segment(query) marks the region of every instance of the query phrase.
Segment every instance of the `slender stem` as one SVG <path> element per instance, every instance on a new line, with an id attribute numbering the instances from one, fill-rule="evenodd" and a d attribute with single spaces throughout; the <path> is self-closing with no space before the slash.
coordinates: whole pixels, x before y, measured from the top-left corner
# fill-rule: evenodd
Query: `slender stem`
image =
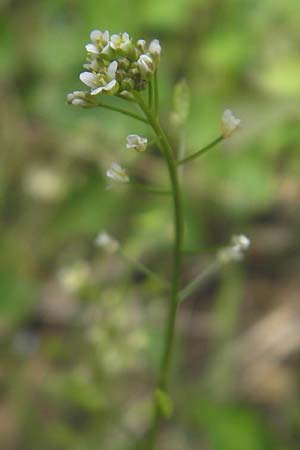
<path id="1" fill-rule="evenodd" d="M 159 101 L 159 96 L 158 79 L 158 75 L 157 70 L 154 75 L 154 107 L 155 117 L 158 117 Z"/>
<path id="2" fill-rule="evenodd" d="M 119 253 L 124 260 L 144 274 L 148 277 L 158 282 L 161 286 L 168 287 L 170 286 L 168 281 L 162 278 L 161 276 L 154 272 L 142 263 L 129 257 L 122 249 L 119 249 Z"/>
<path id="3" fill-rule="evenodd" d="M 183 238 L 183 221 L 181 199 L 180 189 L 177 170 L 173 152 L 168 140 L 156 117 L 150 112 L 141 96 L 137 95 L 137 101 L 145 114 L 153 130 L 159 139 L 159 144 L 167 165 L 171 184 L 174 212 L 174 232 L 173 267 L 171 284 L 169 308 L 168 312 L 164 347 L 156 389 L 166 391 L 168 387 L 171 364 L 174 343 L 176 319 L 179 301 L 180 278 L 181 272 L 181 261 L 182 259 L 181 250 Z M 163 416 L 159 402 L 155 400 L 152 426 L 148 435 L 147 450 L 153 450 L 155 447 L 158 433 Z"/>
<path id="4" fill-rule="evenodd" d="M 186 138 L 185 127 L 183 126 L 182 125 L 179 129 L 179 140 L 177 156 L 178 160 L 182 160 L 183 159 L 185 155 L 186 143 Z M 181 181 L 183 174 L 183 166 L 179 167 L 178 168 L 178 172 L 179 180 Z"/>
<path id="5" fill-rule="evenodd" d="M 204 154 L 208 151 L 215 146 L 225 138 L 223 137 L 225 136 L 221 135 L 209 144 L 198 151 L 187 157 L 183 159 L 176 161 L 176 164 L 179 165 L 183 164 L 187 162 L 195 159 Z"/>
<path id="6" fill-rule="evenodd" d="M 148 85 L 148 105 L 149 111 L 152 111 L 153 105 L 153 83 L 151 80 Z"/>
<path id="7" fill-rule="evenodd" d="M 186 299 L 197 289 L 206 281 L 218 271 L 221 266 L 221 264 L 219 261 L 215 261 L 205 269 L 193 280 L 186 286 L 180 291 L 179 296 L 180 302 L 182 302 Z"/>
<path id="8" fill-rule="evenodd" d="M 154 186 L 150 186 L 146 184 L 137 182 L 135 181 L 131 181 L 130 184 L 137 187 L 137 188 L 141 189 L 146 192 L 151 194 L 162 195 L 170 195 L 171 193 L 171 191 L 167 189 L 163 188 L 159 188 Z"/>
<path id="9" fill-rule="evenodd" d="M 121 114 L 129 116 L 135 119 L 143 122 L 148 124 L 148 120 L 141 116 L 135 113 L 119 107 L 114 106 L 101 103 L 98 103 L 97 107 L 102 107 L 107 109 L 121 113 Z"/>

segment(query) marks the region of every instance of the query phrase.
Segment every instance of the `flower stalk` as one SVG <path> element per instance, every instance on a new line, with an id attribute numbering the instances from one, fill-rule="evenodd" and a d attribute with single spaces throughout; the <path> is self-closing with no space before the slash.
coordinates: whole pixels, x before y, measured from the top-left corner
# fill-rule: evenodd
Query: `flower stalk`
<path id="1" fill-rule="evenodd" d="M 84 65 L 85 71 L 80 74 L 80 80 L 88 87 L 90 91 L 74 91 L 68 95 L 68 104 L 86 109 L 100 107 L 117 112 L 149 125 L 155 135 L 155 139 L 168 170 L 170 187 L 166 189 L 142 184 L 131 179 L 126 170 L 115 161 L 107 171 L 106 174 L 112 184 L 133 185 L 149 193 L 171 196 L 173 207 L 173 225 L 174 229 L 172 263 L 172 273 L 170 283 L 164 281 L 141 263 L 134 263 L 143 272 L 160 282 L 164 287 L 168 287 L 169 300 L 167 313 L 162 357 L 153 396 L 153 413 L 149 430 L 143 448 L 147 450 L 155 450 L 160 426 L 163 420 L 172 414 L 172 403 L 168 393 L 172 358 L 174 350 L 176 322 L 179 304 L 186 298 L 219 266 L 232 260 L 239 260 L 251 242 L 243 235 L 235 236 L 231 246 L 220 251 L 216 264 L 199 276 L 183 289 L 181 289 L 181 274 L 183 250 L 184 224 L 181 189 L 182 165 L 201 156 L 239 129 L 241 121 L 229 110 L 224 111 L 221 121 L 221 135 L 211 143 L 191 155 L 184 157 L 184 152 L 176 155 L 159 121 L 159 106 L 158 71 L 161 49 L 159 41 L 155 39 L 149 43 L 142 39 L 135 41 L 127 33 L 111 34 L 107 31 L 93 30 L 90 35 L 90 42 L 86 45 L 87 61 Z M 189 109 L 189 97 L 186 82 L 181 82 L 177 90 L 176 115 L 178 124 L 183 132 Z M 117 241 L 105 232 L 101 232 L 96 239 L 96 245 L 110 253 L 118 252 L 125 257 Z M 127 138 L 126 148 L 140 153 L 146 152 L 149 144 L 147 137 L 131 133 Z M 102 98 L 112 96 L 137 105 L 141 112 L 137 113 L 125 108 L 101 102 Z M 181 151 L 184 149 L 184 135 L 182 135 Z M 143 90 L 147 96 L 147 101 L 144 100 Z"/>
<path id="2" fill-rule="evenodd" d="M 137 94 L 136 99 L 158 139 L 159 145 L 168 168 L 172 194 L 174 222 L 173 265 L 169 303 L 167 319 L 163 354 L 158 377 L 156 389 L 163 392 L 167 392 L 174 344 L 176 320 L 179 302 L 179 295 L 181 274 L 182 254 L 181 250 L 182 248 L 184 230 L 182 204 L 180 187 L 178 173 L 173 150 L 157 118 L 148 108 L 141 95 Z M 160 404 L 156 396 L 154 402 L 153 422 L 149 433 L 147 450 L 154 449 L 159 428 L 163 415 Z"/>

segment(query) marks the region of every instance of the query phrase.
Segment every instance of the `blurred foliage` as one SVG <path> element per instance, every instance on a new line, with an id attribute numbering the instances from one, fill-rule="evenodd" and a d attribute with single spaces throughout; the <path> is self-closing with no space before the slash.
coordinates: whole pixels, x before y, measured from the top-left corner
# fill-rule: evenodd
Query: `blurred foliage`
<path id="1" fill-rule="evenodd" d="M 251 368 L 241 368 L 239 358 L 232 357 L 243 343 L 244 333 L 277 308 L 299 301 L 299 244 L 300 214 L 299 201 L 300 81 L 299 0 L 142 0 L 81 0 L 5 0 L 0 3 L 1 102 L 0 227 L 0 312 L 1 366 L 0 447 L 6 450 L 60 450 L 126 449 L 146 428 L 149 416 L 152 385 L 160 355 L 165 303 L 158 284 L 118 255 L 104 255 L 92 244 L 99 229 L 106 229 L 119 239 L 130 258 L 142 261 L 158 273 L 169 274 L 169 243 L 172 235 L 169 202 L 129 188 L 106 191 L 104 176 L 106 167 L 115 159 L 123 161 L 138 178 L 165 183 L 166 177 L 155 146 L 144 155 L 130 155 L 122 150 L 128 133 L 147 133 L 144 126 L 110 112 L 75 110 L 66 105 L 66 93 L 82 87 L 78 77 L 85 56 L 84 47 L 92 28 L 127 31 L 136 37 L 159 38 L 163 47 L 160 81 L 161 115 L 174 145 L 182 138 L 174 122 L 173 89 L 177 83 L 177 98 L 189 103 L 184 78 L 190 90 L 190 112 L 186 124 L 187 152 L 198 149 L 218 135 L 221 112 L 229 106 L 243 121 L 242 131 L 200 160 L 186 166 L 184 184 L 187 253 L 183 278 L 187 282 L 213 258 L 212 250 L 226 243 L 233 232 L 249 234 L 254 246 L 242 268 L 233 268 L 210 280 L 181 310 L 173 389 L 175 396 L 174 406 L 162 398 L 168 410 L 174 407 L 174 416 L 161 433 L 160 450 L 298 450 L 300 437 L 299 396 L 299 327 L 280 336 L 277 325 L 267 330 L 281 349 L 276 359 L 272 354 L 255 359 Z"/>

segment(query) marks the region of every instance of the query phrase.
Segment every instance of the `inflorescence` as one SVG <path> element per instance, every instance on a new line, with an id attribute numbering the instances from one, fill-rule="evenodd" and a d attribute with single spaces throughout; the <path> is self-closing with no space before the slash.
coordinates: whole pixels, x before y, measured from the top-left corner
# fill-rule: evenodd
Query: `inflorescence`
<path id="1" fill-rule="evenodd" d="M 131 38 L 128 33 L 112 34 L 111 37 L 108 31 L 93 30 L 90 34 L 90 40 L 92 41 L 85 46 L 87 53 L 87 61 L 84 65 L 85 71 L 80 74 L 80 80 L 91 89 L 88 91 L 75 91 L 68 95 L 68 103 L 77 106 L 88 108 L 97 106 L 97 101 L 95 97 L 99 94 L 114 95 L 130 98 L 134 91 L 142 91 L 147 88 L 149 82 L 158 68 L 160 60 L 161 47 L 159 42 L 156 38 L 148 44 L 145 40 L 141 39 L 136 41 Z"/>

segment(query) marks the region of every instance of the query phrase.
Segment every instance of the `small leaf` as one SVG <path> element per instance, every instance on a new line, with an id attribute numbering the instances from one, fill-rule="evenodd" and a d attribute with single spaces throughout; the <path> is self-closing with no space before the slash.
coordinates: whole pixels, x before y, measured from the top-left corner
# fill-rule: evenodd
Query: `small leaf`
<path id="1" fill-rule="evenodd" d="M 185 79 L 183 79 L 177 83 L 175 87 L 173 100 L 174 106 L 174 118 L 179 125 L 184 125 L 188 117 L 190 109 L 190 91 L 187 83 Z"/>
<path id="2" fill-rule="evenodd" d="M 156 389 L 155 394 L 156 402 L 158 403 L 160 410 L 164 417 L 169 418 L 172 416 L 173 411 L 173 407 L 172 402 L 169 396 L 166 391 L 160 389 Z"/>

